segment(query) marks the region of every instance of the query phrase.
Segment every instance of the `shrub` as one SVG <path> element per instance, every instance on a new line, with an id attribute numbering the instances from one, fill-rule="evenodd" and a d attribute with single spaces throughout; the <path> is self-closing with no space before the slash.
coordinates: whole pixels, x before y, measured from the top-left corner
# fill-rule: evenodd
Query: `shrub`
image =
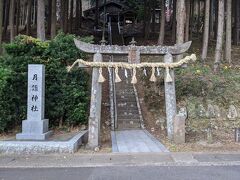
<path id="1" fill-rule="evenodd" d="M 0 115 L 1 113 L 0 120 L 0 131 L 4 131 L 5 127 L 9 127 L 11 126 L 11 122 L 15 122 L 12 120 L 14 120 L 16 113 L 14 106 L 9 105 L 14 101 L 15 97 L 13 94 L 13 91 L 12 86 L 9 86 L 9 82 L 11 82 L 11 76 L 13 75 L 12 72 L 8 69 L 1 67 L 0 70 L 0 110 Z"/>
<path id="2" fill-rule="evenodd" d="M 68 64 L 73 63 L 76 59 L 85 57 L 83 56 L 85 55 L 76 48 L 73 41 L 74 35 L 67 35 L 60 33 L 51 41 L 43 42 L 37 39 L 23 35 L 18 36 L 13 43 L 7 44 L 4 46 L 7 54 L 4 54 L 0 62 L 1 66 L 5 67 L 9 70 L 1 70 L 0 75 L 0 82 L 4 81 L 6 83 L 0 87 L 1 101 L 0 108 L 0 112 L 9 112 L 4 114 L 6 116 L 0 119 L 0 131 L 6 130 L 20 124 L 22 120 L 26 118 L 27 92 L 27 70 L 28 64 L 44 64 L 46 67 L 45 117 L 50 119 L 50 124 L 55 125 L 64 122 L 72 126 L 82 123 L 86 123 L 88 114 L 89 94 L 89 88 L 88 86 L 89 76 L 85 70 L 77 69 L 70 73 L 67 72 L 66 67 Z M 87 38 L 87 40 L 91 40 L 91 38 Z"/>

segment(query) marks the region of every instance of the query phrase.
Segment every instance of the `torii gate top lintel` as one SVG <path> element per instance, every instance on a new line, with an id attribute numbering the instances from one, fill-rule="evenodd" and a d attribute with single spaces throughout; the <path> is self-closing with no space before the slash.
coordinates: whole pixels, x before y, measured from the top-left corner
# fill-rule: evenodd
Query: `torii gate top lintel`
<path id="1" fill-rule="evenodd" d="M 130 51 L 133 46 L 135 49 L 135 50 L 139 51 L 141 55 L 163 55 L 167 54 L 178 55 L 183 53 L 187 51 L 190 47 L 192 42 L 190 41 L 183 44 L 171 46 L 134 46 L 130 45 L 128 46 L 108 45 L 98 45 L 86 43 L 76 39 L 74 39 L 75 44 L 77 47 L 79 49 L 84 52 L 92 54 L 98 53 L 105 54 L 120 54 L 124 55 L 125 54 L 129 54 Z"/>

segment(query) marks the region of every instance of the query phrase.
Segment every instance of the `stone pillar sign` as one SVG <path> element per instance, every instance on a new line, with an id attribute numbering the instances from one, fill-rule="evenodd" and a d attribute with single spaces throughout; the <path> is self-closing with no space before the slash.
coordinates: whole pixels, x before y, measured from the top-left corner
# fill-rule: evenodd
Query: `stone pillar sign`
<path id="1" fill-rule="evenodd" d="M 45 97 L 45 66 L 43 65 L 29 65 L 28 68 L 28 97 L 27 116 L 27 120 L 22 121 L 22 133 L 16 135 L 16 139 L 21 140 L 45 140 L 50 136 L 52 132 L 48 130 L 49 121 L 48 119 L 44 119 Z"/>

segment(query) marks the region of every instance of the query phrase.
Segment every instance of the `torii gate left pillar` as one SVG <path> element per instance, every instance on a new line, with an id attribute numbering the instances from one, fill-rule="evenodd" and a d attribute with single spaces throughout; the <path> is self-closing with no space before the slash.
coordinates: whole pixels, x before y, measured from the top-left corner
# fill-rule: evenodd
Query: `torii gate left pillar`
<path id="1" fill-rule="evenodd" d="M 89 122 L 88 141 L 88 148 L 93 149 L 100 146 L 100 131 L 101 118 L 101 114 L 102 94 L 102 83 L 99 83 L 98 81 L 99 73 L 98 68 L 93 68 L 92 77 L 91 97 L 90 111 Z M 98 53 L 96 53 L 95 55 L 94 53 L 93 61 L 96 62 L 102 62 L 103 58 L 102 54 Z"/>

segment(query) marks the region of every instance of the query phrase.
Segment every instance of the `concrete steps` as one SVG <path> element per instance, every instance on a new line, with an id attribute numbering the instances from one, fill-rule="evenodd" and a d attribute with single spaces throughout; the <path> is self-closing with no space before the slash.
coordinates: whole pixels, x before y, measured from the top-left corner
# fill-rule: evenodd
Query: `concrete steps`
<path id="1" fill-rule="evenodd" d="M 139 109 L 138 108 L 136 96 L 133 85 L 131 83 L 130 71 L 128 71 L 128 79 L 126 79 L 124 70 L 119 70 L 119 75 L 122 80 L 122 82 L 118 83 L 115 84 L 116 101 L 117 111 L 117 130 L 137 129 L 141 128 Z M 114 56 L 114 59 L 113 57 L 114 62 L 127 62 L 127 58 L 123 58 L 120 56 Z"/>

